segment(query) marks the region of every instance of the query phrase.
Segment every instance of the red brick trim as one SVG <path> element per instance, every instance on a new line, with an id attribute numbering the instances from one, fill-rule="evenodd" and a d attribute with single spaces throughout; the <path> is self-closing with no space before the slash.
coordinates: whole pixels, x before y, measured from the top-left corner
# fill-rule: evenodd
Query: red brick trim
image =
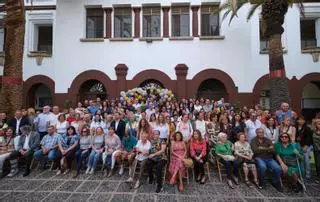
<path id="1" fill-rule="evenodd" d="M 104 8 L 104 9 L 106 16 L 106 26 L 105 30 L 106 28 L 105 32 L 106 30 L 106 36 L 104 37 L 108 38 L 111 38 L 112 34 L 112 10 L 114 9 L 110 8 Z"/>
<path id="2" fill-rule="evenodd" d="M 54 104 L 55 86 L 55 82 L 50 77 L 43 75 L 36 75 L 29 78 L 25 81 L 24 80 L 23 86 L 24 104 L 25 107 L 34 107 L 33 104 L 35 103 L 31 103 L 31 100 L 34 100 L 34 92 L 35 88 L 38 84 L 42 84 L 46 86 L 50 89 L 50 93 Z"/>
<path id="3" fill-rule="evenodd" d="M 199 87 L 202 82 L 208 79 L 216 79 L 220 81 L 225 85 L 227 91 L 228 97 L 227 95 L 226 101 L 236 101 L 238 93 L 237 87 L 232 79 L 226 72 L 216 69 L 207 69 L 202 71 L 197 74 L 190 80 L 189 80 L 187 88 L 188 90 L 188 97 L 196 97 L 198 90 Z"/>
<path id="4" fill-rule="evenodd" d="M 170 7 L 162 7 L 163 13 L 163 37 L 169 37 L 169 13 Z"/>
<path id="5" fill-rule="evenodd" d="M 198 25 L 198 14 L 199 6 L 193 6 L 191 7 L 192 11 L 192 32 L 193 36 L 192 34 L 193 37 L 197 37 L 199 36 Z"/>
<path id="6" fill-rule="evenodd" d="M 134 38 L 140 38 L 140 16 L 141 8 L 139 7 L 134 7 L 133 9 L 135 18 L 134 19 Z"/>

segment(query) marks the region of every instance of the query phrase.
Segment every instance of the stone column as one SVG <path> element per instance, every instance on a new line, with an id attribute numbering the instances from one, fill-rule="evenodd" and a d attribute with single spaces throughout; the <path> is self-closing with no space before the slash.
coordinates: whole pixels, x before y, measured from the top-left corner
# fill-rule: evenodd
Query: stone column
<path id="1" fill-rule="evenodd" d="M 177 97 L 179 100 L 183 98 L 186 98 L 187 94 L 187 82 L 186 78 L 188 71 L 188 67 L 184 64 L 179 64 L 175 67 L 176 77 L 177 75 L 176 87 L 177 93 Z"/>
<path id="2" fill-rule="evenodd" d="M 105 32 L 106 30 L 106 36 L 104 37 L 108 38 L 111 38 L 112 34 L 112 15 L 111 17 L 112 13 L 112 8 L 104 8 L 104 9 L 106 16 L 106 26 L 105 30 L 106 28 Z"/>
<path id="3" fill-rule="evenodd" d="M 135 18 L 134 21 L 134 38 L 139 38 L 140 36 L 140 14 L 141 8 L 139 7 L 134 7 L 133 9 Z"/>
<path id="4" fill-rule="evenodd" d="M 128 67 L 124 64 L 118 64 L 115 68 L 117 78 L 116 85 L 116 95 L 119 96 L 121 91 L 125 91 L 126 89 L 126 78 L 128 70 Z"/>
<path id="5" fill-rule="evenodd" d="M 192 35 L 193 37 L 197 37 L 199 36 L 198 27 L 198 14 L 199 6 L 193 6 L 191 7 L 192 11 Z"/>
<path id="6" fill-rule="evenodd" d="M 169 13 L 170 7 L 162 7 L 163 13 L 163 37 L 169 37 Z"/>

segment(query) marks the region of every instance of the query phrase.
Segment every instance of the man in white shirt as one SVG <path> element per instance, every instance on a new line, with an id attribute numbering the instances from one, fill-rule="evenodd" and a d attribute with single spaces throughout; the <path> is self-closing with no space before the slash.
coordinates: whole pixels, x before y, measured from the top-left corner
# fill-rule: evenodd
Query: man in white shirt
<path id="1" fill-rule="evenodd" d="M 257 118 L 257 114 L 254 112 L 253 111 L 250 115 L 250 119 L 245 122 L 246 125 L 247 139 L 250 144 L 252 140 L 255 136 L 256 138 L 256 129 L 261 128 L 262 128 L 262 124 Z"/>
<path id="2" fill-rule="evenodd" d="M 149 105 L 148 109 L 146 109 L 146 112 L 145 110 L 147 120 L 149 121 L 150 119 L 151 114 L 155 113 L 157 111 L 155 111 L 153 103 L 150 102 Z"/>
<path id="3" fill-rule="evenodd" d="M 58 117 L 59 117 L 61 113 L 60 114 L 60 110 L 58 106 L 53 106 L 52 110 L 52 114 L 53 118 L 50 122 L 50 125 L 56 125 L 58 122 Z"/>
<path id="4" fill-rule="evenodd" d="M 43 113 L 40 113 L 35 120 L 35 124 L 38 131 L 41 139 L 48 133 L 47 130 L 47 129 L 49 125 L 53 125 L 55 124 L 50 124 L 54 119 L 55 118 L 51 112 L 50 111 L 50 106 L 44 106 L 43 109 Z"/>

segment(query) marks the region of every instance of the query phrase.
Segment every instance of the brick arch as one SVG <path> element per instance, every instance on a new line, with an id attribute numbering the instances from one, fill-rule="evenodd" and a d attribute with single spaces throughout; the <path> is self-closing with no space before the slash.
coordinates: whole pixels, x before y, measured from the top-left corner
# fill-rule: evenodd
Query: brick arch
<path id="1" fill-rule="evenodd" d="M 295 86 L 295 90 L 297 93 L 298 98 L 300 98 L 300 102 L 301 101 L 303 94 L 303 90 L 305 86 L 309 83 L 313 81 L 320 81 L 320 73 L 310 73 L 305 75 L 302 78 L 296 82 L 297 84 Z M 301 102 L 300 103 L 301 105 Z"/>
<path id="2" fill-rule="evenodd" d="M 97 80 L 103 84 L 107 92 L 108 96 L 108 97 L 112 97 L 112 98 L 116 96 L 116 93 L 115 82 L 110 79 L 104 72 L 97 70 L 89 70 L 81 73 L 77 76 L 74 79 L 69 89 L 68 90 L 68 95 L 70 100 L 71 100 L 74 106 L 77 101 L 77 96 L 81 87 L 82 84 L 87 81 L 92 79 Z"/>
<path id="3" fill-rule="evenodd" d="M 226 72 L 216 69 L 206 69 L 196 74 L 190 81 L 188 87 L 188 96 L 191 97 L 195 97 L 197 94 L 198 89 L 202 82 L 208 79 L 216 79 L 222 82 L 225 86 L 228 96 L 228 100 L 226 101 L 231 101 L 231 102 L 235 101 L 238 93 L 237 88 L 233 80 Z"/>
<path id="4" fill-rule="evenodd" d="M 168 75 L 163 72 L 159 70 L 153 69 L 148 69 L 150 70 L 145 70 L 141 72 L 140 72 L 133 77 L 132 80 L 128 81 L 128 83 L 127 87 L 130 89 L 137 87 L 143 82 L 146 80 L 151 79 L 153 79 L 157 80 L 162 83 L 164 87 L 173 91 L 174 93 L 175 91 L 175 83 Z"/>
<path id="5" fill-rule="evenodd" d="M 260 100 L 260 93 L 264 86 L 268 84 L 269 74 L 266 74 L 264 75 L 257 80 L 252 91 L 253 95 L 253 103 L 258 103 L 260 102 L 259 98 Z"/>
<path id="6" fill-rule="evenodd" d="M 55 82 L 50 77 L 43 75 L 34 75 L 26 80 L 23 84 L 23 88 L 24 104 L 25 107 L 34 107 L 32 103 L 31 104 L 31 100 L 34 100 L 34 94 L 35 88 L 38 84 L 42 84 L 48 87 L 49 88 L 52 99 L 53 104 L 54 102 L 55 86 Z"/>

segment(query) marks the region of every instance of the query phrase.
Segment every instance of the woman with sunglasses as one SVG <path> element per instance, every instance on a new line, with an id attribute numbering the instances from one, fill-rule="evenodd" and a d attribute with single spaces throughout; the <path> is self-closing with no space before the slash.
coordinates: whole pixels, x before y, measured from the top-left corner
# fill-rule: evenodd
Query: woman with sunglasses
<path id="1" fill-rule="evenodd" d="M 80 171 L 84 162 L 88 157 L 91 151 L 91 145 L 92 137 L 90 134 L 90 130 L 87 128 L 83 128 L 81 132 L 81 134 L 79 142 L 80 147 L 78 151 L 77 149 L 76 155 L 77 167 L 76 174 L 72 177 L 77 177 L 80 173 Z"/>
<path id="2" fill-rule="evenodd" d="M 287 177 L 288 177 L 291 183 L 291 189 L 295 192 L 297 193 L 301 191 L 303 187 L 299 181 L 299 173 L 303 173 L 301 161 L 303 158 L 303 154 L 301 149 L 298 144 L 291 142 L 290 135 L 287 133 L 282 133 L 279 137 L 279 141 L 275 144 L 276 158 L 278 161 L 282 169 L 282 173 Z"/>

